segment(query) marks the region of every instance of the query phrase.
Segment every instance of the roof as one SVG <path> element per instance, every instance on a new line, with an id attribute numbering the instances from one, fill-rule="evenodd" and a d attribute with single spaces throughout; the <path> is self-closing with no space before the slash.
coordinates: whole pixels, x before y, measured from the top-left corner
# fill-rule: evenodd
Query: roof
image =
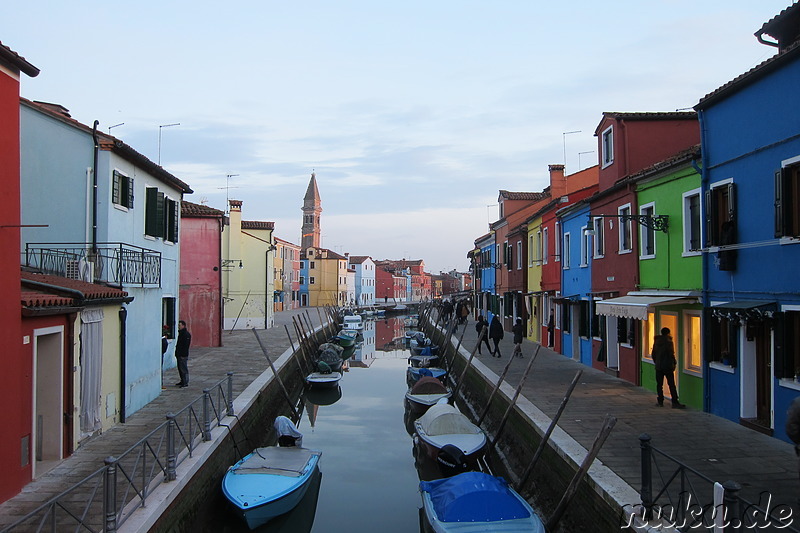
<path id="1" fill-rule="evenodd" d="M 241 223 L 241 229 L 258 230 L 274 230 L 275 223 L 267 221 L 244 221 L 244 219 Z"/>
<path id="2" fill-rule="evenodd" d="M 632 121 L 650 121 L 683 120 L 697 120 L 697 113 L 694 111 L 677 111 L 673 112 L 603 112 L 603 117 L 595 130 L 594 135 L 598 135 L 603 123 L 605 119 Z"/>
<path id="3" fill-rule="evenodd" d="M 800 4 L 795 1 L 792 5 L 784 9 L 777 15 L 764 24 L 754 35 L 758 38 L 759 42 L 784 49 L 796 41 L 800 32 Z M 771 43 L 764 40 L 762 35 L 769 35 L 775 39 L 778 43 Z"/>
<path id="4" fill-rule="evenodd" d="M 59 307 L 83 305 L 94 300 L 120 300 L 128 298 L 128 293 L 120 289 L 101 284 L 82 281 L 58 276 L 22 271 L 21 275 L 22 293 L 21 304 L 25 307 Z M 83 294 L 82 299 L 77 293 Z"/>
<path id="5" fill-rule="evenodd" d="M 713 91 L 702 98 L 693 109 L 701 110 L 710 106 L 729 95 L 742 89 L 791 62 L 797 60 L 800 55 L 800 40 L 783 51 L 768 59 Z"/>
<path id="6" fill-rule="evenodd" d="M 299 249 L 299 245 L 285 240 L 280 238 L 276 236 L 274 236 L 275 241 L 282 244 L 286 246 L 291 246 Z"/>
<path id="7" fill-rule="evenodd" d="M 224 212 L 220 210 L 201 204 L 198 204 L 184 200 L 181 200 L 181 217 L 220 217 L 224 216 Z"/>
<path id="8" fill-rule="evenodd" d="M 24 58 L 7 46 L 0 42 L 0 60 L 16 70 L 17 70 L 31 77 L 35 77 L 39 74 L 40 70 L 29 62 Z"/>
<path id="9" fill-rule="evenodd" d="M 541 192 L 514 192 L 503 190 L 499 190 L 499 197 L 509 200 L 528 200 L 537 201 L 545 198 L 549 196 L 549 193 Z"/>
<path id="10" fill-rule="evenodd" d="M 349 256 L 349 262 L 353 264 L 360 264 L 371 258 L 370 256 Z"/>
<path id="11" fill-rule="evenodd" d="M 72 118 L 66 108 L 58 104 L 30 101 L 20 96 L 20 104 L 43 113 L 61 122 L 69 125 L 90 135 L 96 134 L 101 149 L 111 151 L 149 173 L 163 182 L 172 186 L 187 194 L 194 192 L 188 185 L 119 139 L 88 126 Z"/>

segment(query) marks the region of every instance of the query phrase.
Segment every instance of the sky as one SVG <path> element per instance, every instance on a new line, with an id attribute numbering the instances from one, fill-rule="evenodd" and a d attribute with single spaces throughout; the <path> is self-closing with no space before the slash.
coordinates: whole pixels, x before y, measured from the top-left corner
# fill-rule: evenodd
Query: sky
<path id="1" fill-rule="evenodd" d="M 125 2 L 30 0 L 6 9 L 0 23 L 0 40 L 42 71 L 36 78 L 22 77 L 21 95 L 27 99 L 61 104 L 79 121 L 90 126 L 93 121 L 188 184 L 195 191 L 184 199 L 225 210 L 228 198 L 242 200 L 243 220 L 275 221 L 275 236 L 299 244 L 303 201 L 311 173 L 315 172 L 322 202 L 321 245 L 336 252 L 382 259 L 422 259 L 430 273 L 469 270 L 468 253 L 497 217 L 498 190 L 539 192 L 549 185 L 548 164 L 565 164 L 567 175 L 597 163 L 597 139 L 593 134 L 605 111 L 646 112 L 686 110 L 714 90 L 775 54 L 777 49 L 758 43 L 753 34 L 793 0 L 649 0 L 645 1 L 437 0 L 390 2 L 386 0 L 277 2 L 272 0 L 220 2 L 170 0 Z"/>

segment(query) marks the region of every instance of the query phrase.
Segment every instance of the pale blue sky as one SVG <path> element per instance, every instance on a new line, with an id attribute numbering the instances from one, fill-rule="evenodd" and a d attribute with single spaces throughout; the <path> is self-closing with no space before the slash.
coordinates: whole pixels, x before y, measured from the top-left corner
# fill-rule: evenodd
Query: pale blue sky
<path id="1" fill-rule="evenodd" d="M 469 268 L 466 254 L 496 216 L 497 190 L 539 191 L 548 185 L 547 164 L 566 162 L 568 174 L 595 163 L 596 144 L 593 133 L 604 111 L 673 111 L 695 105 L 701 97 L 773 55 L 776 49 L 759 44 L 752 34 L 792 0 L 507 1 L 245 1 L 221 3 L 200 1 L 74 2 L 32 0 L 6 9 L 0 24 L 0 40 L 42 70 L 38 77 L 22 79 L 22 96 L 60 104 L 87 126 L 99 119 L 102 130 L 122 122 L 111 133 L 157 162 L 159 125 L 181 123 L 162 130 L 161 164 L 196 191 L 186 199 L 224 210 L 226 175 L 231 173 L 229 197 L 243 200 L 244 219 L 276 221 L 276 236 L 299 243 L 302 199 L 314 168 L 323 202 L 323 246 L 341 253 L 386 258 L 424 259 L 429 271 Z"/>

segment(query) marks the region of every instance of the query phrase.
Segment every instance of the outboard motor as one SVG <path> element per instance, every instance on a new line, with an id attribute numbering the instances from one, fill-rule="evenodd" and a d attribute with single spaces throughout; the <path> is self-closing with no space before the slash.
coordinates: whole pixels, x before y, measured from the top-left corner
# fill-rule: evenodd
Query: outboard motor
<path id="1" fill-rule="evenodd" d="M 456 446 L 451 444 L 447 444 L 441 448 L 437 456 L 436 461 L 439 467 L 441 474 L 445 477 L 451 477 L 466 472 L 469 468 L 466 462 L 466 457 L 462 450 Z"/>

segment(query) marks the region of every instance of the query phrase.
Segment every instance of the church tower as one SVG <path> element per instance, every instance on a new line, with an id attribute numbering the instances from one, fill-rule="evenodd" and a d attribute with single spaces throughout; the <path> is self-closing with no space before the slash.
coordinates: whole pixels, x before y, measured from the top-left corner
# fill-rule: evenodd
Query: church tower
<path id="1" fill-rule="evenodd" d="M 320 228 L 320 213 L 322 212 L 320 196 L 317 186 L 315 174 L 313 171 L 311 177 L 304 199 L 304 203 L 302 208 L 303 216 L 303 221 L 301 233 L 301 250 L 303 251 L 311 247 L 320 248 L 321 233 Z"/>

